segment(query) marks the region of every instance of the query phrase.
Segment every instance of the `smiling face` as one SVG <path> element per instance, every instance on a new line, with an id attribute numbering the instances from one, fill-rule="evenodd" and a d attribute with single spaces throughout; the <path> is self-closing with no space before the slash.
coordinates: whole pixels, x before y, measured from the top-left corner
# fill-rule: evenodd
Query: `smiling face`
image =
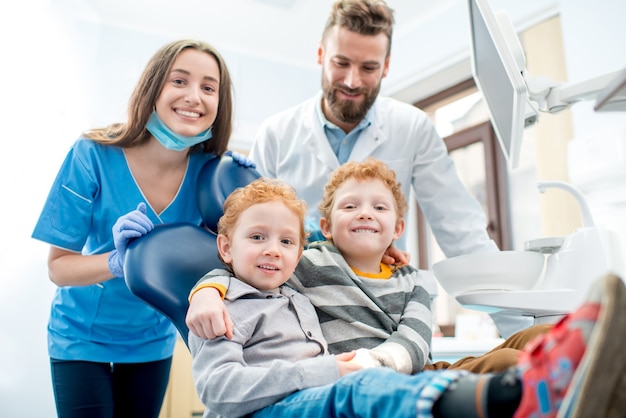
<path id="1" fill-rule="evenodd" d="M 220 70 L 217 62 L 213 56 L 196 49 L 189 48 L 181 52 L 175 60 L 167 77 L 156 103 L 156 110 L 159 117 L 169 128 L 178 134 L 191 137 L 195 136 L 211 127 L 216 119 L 219 100 Z"/>
<path id="2" fill-rule="evenodd" d="M 252 205 L 239 214 L 239 218 L 228 236 L 222 234 L 218 235 L 218 249 L 223 261 L 230 265 L 236 277 L 242 281 L 260 290 L 265 291 L 275 289 L 287 281 L 294 271 L 302 253 L 302 244 L 300 240 L 301 226 L 301 218 L 284 204 L 280 201 L 271 201 Z"/>
<path id="3" fill-rule="evenodd" d="M 378 271 L 379 264 L 383 254 L 393 241 L 401 236 L 404 230 L 404 220 L 398 217 L 394 196 L 389 188 L 379 179 L 372 178 L 360 181 L 350 177 L 339 187 L 334 191 L 334 199 L 329 219 L 322 218 L 320 224 L 322 232 L 327 239 L 332 240 L 334 244 L 340 251 L 350 266 L 366 272 Z"/>
<path id="4" fill-rule="evenodd" d="M 339 26 L 335 26 L 327 32 L 318 50 L 318 63 L 322 65 L 322 79 L 323 101 L 322 108 L 326 117 L 332 122 L 347 132 L 354 128 L 364 117 L 378 95 L 382 80 L 387 74 L 389 63 L 388 49 L 389 41 L 384 32 L 377 35 L 362 35 Z"/>

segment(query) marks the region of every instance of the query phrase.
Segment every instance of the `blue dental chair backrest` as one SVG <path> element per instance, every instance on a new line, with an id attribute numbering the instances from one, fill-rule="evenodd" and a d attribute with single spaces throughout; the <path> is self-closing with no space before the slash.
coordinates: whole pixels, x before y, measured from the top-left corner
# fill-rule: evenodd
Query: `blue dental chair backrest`
<path id="1" fill-rule="evenodd" d="M 171 320 L 187 345 L 189 330 L 184 322 L 188 307 L 188 296 L 191 289 L 204 274 L 215 268 L 224 268 L 218 257 L 215 234 L 195 225 L 183 223 L 158 225 L 148 234 L 130 242 L 126 253 L 124 270 L 126 283 L 131 292 Z M 227 196 L 235 189 L 246 185 L 261 176 L 255 169 L 241 166 L 230 157 L 225 156 L 209 161 L 201 171 L 199 177 L 197 194 L 199 208 L 206 226 L 212 231 L 217 231 L 217 223 L 223 212 L 223 204 Z"/>

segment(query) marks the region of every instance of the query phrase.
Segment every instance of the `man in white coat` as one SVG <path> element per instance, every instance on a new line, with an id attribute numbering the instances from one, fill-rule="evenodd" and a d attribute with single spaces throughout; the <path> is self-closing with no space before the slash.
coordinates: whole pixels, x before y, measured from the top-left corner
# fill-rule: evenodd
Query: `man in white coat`
<path id="1" fill-rule="evenodd" d="M 324 29 L 317 55 L 318 62 L 322 67 L 322 90 L 315 97 L 269 118 L 262 124 L 252 145 L 250 157 L 262 175 L 287 181 L 309 205 L 309 225 L 319 225 L 318 204 L 323 194 L 323 189 L 331 172 L 347 161 L 362 161 L 369 156 L 385 162 L 395 171 L 407 197 L 412 189 L 441 249 L 449 257 L 475 252 L 500 250 L 486 232 L 486 217 L 480 205 L 468 192 L 461 182 L 443 141 L 425 113 L 412 105 L 378 95 L 382 80 L 388 73 L 394 19 L 392 10 L 382 0 L 337 0 Z M 503 337 L 531 325 L 526 320 L 509 328 L 505 322 L 495 320 Z M 405 250 L 405 241 L 398 241 L 395 245 Z"/>

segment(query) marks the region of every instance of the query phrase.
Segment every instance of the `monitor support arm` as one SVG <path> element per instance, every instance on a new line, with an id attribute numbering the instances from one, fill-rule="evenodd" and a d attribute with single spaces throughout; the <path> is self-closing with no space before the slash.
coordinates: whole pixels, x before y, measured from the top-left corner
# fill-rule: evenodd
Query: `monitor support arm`
<path id="1" fill-rule="evenodd" d="M 526 73 L 523 74 L 529 93 L 529 99 L 537 103 L 542 111 L 552 113 L 556 113 L 562 111 L 567 108 L 573 103 L 584 100 L 596 99 L 598 95 L 618 77 L 624 71 L 615 71 L 580 82 L 576 83 L 556 83 L 543 76 L 538 77 L 534 77 Z"/>

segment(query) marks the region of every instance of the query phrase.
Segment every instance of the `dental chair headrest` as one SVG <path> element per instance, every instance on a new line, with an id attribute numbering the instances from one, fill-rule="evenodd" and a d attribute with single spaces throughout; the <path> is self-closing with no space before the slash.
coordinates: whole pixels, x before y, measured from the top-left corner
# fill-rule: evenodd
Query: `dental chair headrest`
<path id="1" fill-rule="evenodd" d="M 185 320 L 188 307 L 188 296 L 195 283 L 205 274 L 213 269 L 224 267 L 217 255 L 218 254 L 215 235 L 193 224 L 179 223 L 157 225 L 150 233 L 130 241 L 126 254 L 124 270 L 126 284 L 131 292 L 171 320 L 178 330 L 184 342 L 188 344 L 188 330 Z"/>
<path id="2" fill-rule="evenodd" d="M 218 221 L 223 214 L 223 205 L 225 200 L 232 191 L 239 187 L 243 187 L 262 176 L 253 168 L 240 165 L 229 156 L 223 156 L 209 160 L 199 173 L 197 195 L 198 205 L 204 223 L 207 228 L 216 233 Z"/>

